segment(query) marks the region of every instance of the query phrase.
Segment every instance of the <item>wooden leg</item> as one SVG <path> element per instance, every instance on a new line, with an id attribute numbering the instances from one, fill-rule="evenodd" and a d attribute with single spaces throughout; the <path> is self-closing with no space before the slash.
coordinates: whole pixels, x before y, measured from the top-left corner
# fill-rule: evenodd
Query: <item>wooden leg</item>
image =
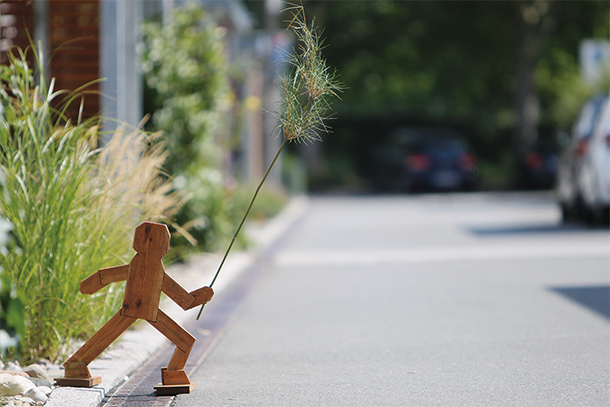
<path id="1" fill-rule="evenodd" d="M 149 322 L 165 336 L 177 346 L 167 368 L 162 368 L 162 384 L 155 386 L 156 394 L 161 395 L 172 395 L 184 393 L 189 393 L 193 390 L 194 386 L 189 380 L 184 370 L 183 370 L 194 343 L 195 338 L 160 310 L 156 322 Z"/>
<path id="2" fill-rule="evenodd" d="M 163 312 L 159 309 L 156 322 L 149 321 L 150 324 L 165 336 L 180 349 L 185 352 L 190 349 L 195 341 L 195 338 Z"/>
<path id="3" fill-rule="evenodd" d="M 56 379 L 56 385 L 80 387 L 90 387 L 101 382 L 101 377 L 91 377 L 87 365 L 95 359 L 123 333 L 129 326 L 135 322 L 136 318 L 122 316 L 119 311 L 98 331 L 73 355 L 64 363 L 65 371 L 65 377 Z"/>
<path id="4" fill-rule="evenodd" d="M 181 349 L 177 347 L 173 354 L 171 359 L 168 365 L 168 370 L 178 370 L 183 369 L 186 363 L 192 349 L 193 345 L 191 345 L 186 351 L 182 351 Z"/>

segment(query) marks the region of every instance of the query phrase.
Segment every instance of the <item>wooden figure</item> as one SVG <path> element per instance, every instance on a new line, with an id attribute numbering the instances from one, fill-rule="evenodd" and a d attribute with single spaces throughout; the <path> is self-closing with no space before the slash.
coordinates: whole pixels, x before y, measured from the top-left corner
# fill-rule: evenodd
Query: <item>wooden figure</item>
<path id="1" fill-rule="evenodd" d="M 73 355 L 64 364 L 66 377 L 56 379 L 56 384 L 63 386 L 91 387 L 101 382 L 101 377 L 92 377 L 87 366 L 105 350 L 121 334 L 139 318 L 146 320 L 173 343 L 177 346 L 175 351 L 167 367 L 162 369 L 162 384 L 155 387 L 157 394 L 170 395 L 191 392 L 193 386 L 183 369 L 196 339 L 159 309 L 160 296 L 162 291 L 185 310 L 204 304 L 212 299 L 213 291 L 210 287 L 203 287 L 189 293 L 164 272 L 162 257 L 168 253 L 170 236 L 167 226 L 157 223 L 145 222 L 136 227 L 133 246 L 137 253 L 129 264 L 110 268 L 101 269 L 81 282 L 80 291 L 84 294 L 93 294 L 109 283 L 126 280 L 124 300 L 122 308 Z"/>

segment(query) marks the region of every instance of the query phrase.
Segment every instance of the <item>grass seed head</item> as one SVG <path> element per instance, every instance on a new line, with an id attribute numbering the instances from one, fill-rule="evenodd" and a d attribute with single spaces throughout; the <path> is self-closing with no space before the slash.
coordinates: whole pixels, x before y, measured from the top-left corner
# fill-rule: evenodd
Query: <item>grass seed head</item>
<path id="1" fill-rule="evenodd" d="M 288 28 L 292 29 L 296 36 L 297 46 L 286 59 L 291 72 L 281 80 L 283 95 L 282 93 L 281 111 L 278 115 L 279 125 L 285 141 L 306 142 L 320 140 L 319 132 L 329 133 L 330 129 L 323 121 L 330 119 L 330 100 L 338 95 L 342 87 L 336 79 L 336 73 L 330 69 L 322 56 L 323 42 L 320 33 L 315 27 L 314 22 L 309 25 L 306 20 L 303 7 L 298 4 L 286 9 L 293 14 Z"/>

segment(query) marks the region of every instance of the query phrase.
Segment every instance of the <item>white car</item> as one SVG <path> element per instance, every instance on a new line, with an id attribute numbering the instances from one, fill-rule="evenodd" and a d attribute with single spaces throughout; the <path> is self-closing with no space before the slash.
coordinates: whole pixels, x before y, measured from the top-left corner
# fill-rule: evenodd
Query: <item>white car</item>
<path id="1" fill-rule="evenodd" d="M 579 193 L 585 210 L 585 214 L 591 222 L 603 222 L 607 223 L 610 219 L 610 98 L 606 97 L 602 105 L 601 109 L 593 128 L 578 176 L 577 183 Z"/>
<path id="2" fill-rule="evenodd" d="M 566 140 L 560 157 L 557 175 L 557 196 L 559 204 L 561 208 L 563 221 L 568 222 L 575 219 L 580 219 L 585 217 L 585 208 L 579 191 L 578 182 L 580 172 L 588 149 L 588 145 L 598 117 L 605 100 L 605 97 L 595 97 L 585 103 L 581 109 L 579 115 L 574 124 L 568 140 Z"/>

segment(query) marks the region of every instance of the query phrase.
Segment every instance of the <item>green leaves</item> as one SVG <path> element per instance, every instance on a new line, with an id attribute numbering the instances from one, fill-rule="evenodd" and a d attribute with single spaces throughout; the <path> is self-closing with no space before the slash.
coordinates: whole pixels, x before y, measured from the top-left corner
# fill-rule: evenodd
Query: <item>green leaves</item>
<path id="1" fill-rule="evenodd" d="M 223 30 L 207 20 L 205 12 L 194 3 L 177 9 L 173 14 L 171 23 L 165 25 L 155 21 L 145 23 L 142 28 L 144 49 L 142 56 L 142 65 L 148 87 L 154 91 L 153 122 L 155 129 L 163 131 L 168 144 L 170 155 L 167 162 L 168 169 L 174 175 L 182 174 L 193 162 L 203 159 L 203 166 L 217 166 L 219 153 L 217 147 L 212 151 L 192 147 L 201 140 L 215 137 L 223 100 L 228 92 L 228 76 L 222 41 Z"/>
<path id="2" fill-rule="evenodd" d="M 147 109 L 153 114 L 151 128 L 162 133 L 167 143 L 168 156 L 166 166 L 170 176 L 176 179 L 175 186 L 190 198 L 178 215 L 178 222 L 186 227 L 197 242 L 200 249 L 213 250 L 218 242 L 230 234 L 233 221 L 226 199 L 228 193 L 222 169 L 224 135 L 230 133 L 223 125 L 230 128 L 228 121 L 231 95 L 229 88 L 229 72 L 226 61 L 223 38 L 225 29 L 216 25 L 198 4 L 189 4 L 175 9 L 170 22 L 166 24 L 155 21 L 146 22 L 143 26 L 143 43 L 142 64 L 147 85 L 154 101 Z"/>
<path id="3" fill-rule="evenodd" d="M 19 338 L 25 337 L 25 322 L 22 299 L 17 290 L 16 285 L 11 279 L 8 273 L 4 272 L 0 265 L 0 357 L 4 357 L 8 349 L 17 349 L 19 342 Z M 7 220 L 0 217 L 0 256 L 7 256 L 10 250 L 17 250 L 10 236 L 12 225 Z"/>

